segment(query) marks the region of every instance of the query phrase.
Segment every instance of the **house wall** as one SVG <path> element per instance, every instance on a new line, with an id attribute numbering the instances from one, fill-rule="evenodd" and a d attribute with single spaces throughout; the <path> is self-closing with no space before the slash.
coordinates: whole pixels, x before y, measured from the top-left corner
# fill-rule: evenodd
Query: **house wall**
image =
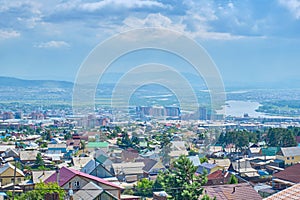
<path id="1" fill-rule="evenodd" d="M 14 176 L 14 169 L 10 168 L 9 168 L 3 172 L 0 176 L 1 184 L 1 186 L 9 184 L 13 182 L 13 180 L 12 180 Z M 20 183 L 20 182 L 24 181 L 24 177 L 23 175 L 18 173 L 17 171 L 16 174 L 16 183 Z"/>
<path id="2" fill-rule="evenodd" d="M 296 156 L 286 156 L 276 155 L 277 160 L 278 159 L 283 160 L 285 161 L 285 165 L 289 165 L 293 164 L 300 163 L 300 155 Z"/>
<path id="3" fill-rule="evenodd" d="M 63 187 L 64 189 L 68 190 L 69 188 L 69 183 L 70 181 L 72 185 L 72 189 L 75 191 L 80 189 L 90 182 L 92 181 L 93 182 L 102 188 L 110 193 L 117 198 L 120 199 L 121 191 L 120 189 L 117 189 L 113 187 L 100 183 L 97 182 L 86 178 L 81 177 L 76 175 L 75 177 L 74 177 L 66 183 Z M 75 187 L 74 184 L 74 183 L 78 181 L 79 183 L 79 187 Z"/>

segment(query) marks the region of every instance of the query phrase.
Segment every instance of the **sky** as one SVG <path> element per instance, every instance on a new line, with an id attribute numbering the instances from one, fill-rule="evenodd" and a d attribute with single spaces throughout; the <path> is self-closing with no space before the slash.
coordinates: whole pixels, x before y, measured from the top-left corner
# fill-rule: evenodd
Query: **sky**
<path id="1" fill-rule="evenodd" d="M 7 76 L 28 79 L 45 79 L 74 81 L 81 64 L 95 46 L 112 36 L 121 32 L 143 27 L 162 27 L 181 32 L 203 46 L 216 64 L 226 85 L 253 84 L 269 85 L 276 84 L 296 85 L 300 83 L 300 0 L 217 0 L 213 1 L 199 0 L 104 0 L 100 1 L 90 0 L 0 0 L 0 76 Z M 164 60 L 169 58 L 166 56 L 162 56 Z M 135 58 L 142 58 L 140 54 Z"/>

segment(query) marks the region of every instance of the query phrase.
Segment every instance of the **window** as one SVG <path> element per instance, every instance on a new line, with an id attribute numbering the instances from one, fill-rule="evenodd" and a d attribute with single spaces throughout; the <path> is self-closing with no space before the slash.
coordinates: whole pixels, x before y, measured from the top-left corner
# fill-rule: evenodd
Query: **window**
<path id="1" fill-rule="evenodd" d="M 21 178 L 18 178 L 18 182 L 21 182 Z"/>
<path id="2" fill-rule="evenodd" d="M 292 157 L 292 160 L 294 160 L 294 157 Z"/>
<path id="3" fill-rule="evenodd" d="M 75 181 L 73 184 L 75 189 L 80 188 L 80 182 L 79 181 Z"/>
<path id="4" fill-rule="evenodd" d="M 287 160 L 291 159 L 289 158 L 291 157 L 287 157 Z"/>

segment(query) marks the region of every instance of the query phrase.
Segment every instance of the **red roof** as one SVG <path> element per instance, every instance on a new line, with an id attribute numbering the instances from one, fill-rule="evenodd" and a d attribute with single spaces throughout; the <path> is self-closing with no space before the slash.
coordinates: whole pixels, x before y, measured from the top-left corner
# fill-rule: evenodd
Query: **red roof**
<path id="1" fill-rule="evenodd" d="M 274 174 L 273 176 L 280 179 L 288 181 L 295 183 L 299 183 L 300 181 L 300 163 L 298 164 L 296 164 L 292 166 L 288 167 L 284 170 Z"/>
<path id="2" fill-rule="evenodd" d="M 224 177 L 228 177 L 229 173 L 230 172 L 223 172 L 223 170 L 218 170 L 212 173 L 207 176 L 208 180 L 219 179 L 223 179 Z"/>
<path id="3" fill-rule="evenodd" d="M 216 197 L 216 199 L 221 200 L 262 200 L 262 198 L 249 184 L 245 183 L 240 183 L 242 184 L 230 184 L 220 185 L 204 186 L 205 193 L 209 195 L 211 197 Z"/>
<path id="4" fill-rule="evenodd" d="M 91 180 L 95 182 L 104 184 L 115 188 L 122 189 L 121 187 L 110 182 L 92 175 L 91 175 L 78 171 L 77 170 L 65 167 L 62 167 L 59 171 L 59 186 L 63 186 L 70 180 L 74 177 L 77 176 L 83 177 Z M 50 177 L 45 180 L 45 183 L 52 182 L 57 182 L 57 174 L 55 171 Z"/>

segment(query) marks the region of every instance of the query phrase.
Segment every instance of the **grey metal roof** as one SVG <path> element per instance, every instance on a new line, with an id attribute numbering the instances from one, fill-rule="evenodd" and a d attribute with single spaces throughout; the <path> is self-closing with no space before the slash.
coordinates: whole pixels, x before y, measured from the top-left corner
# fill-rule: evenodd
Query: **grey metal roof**
<path id="1" fill-rule="evenodd" d="M 74 194 L 73 199 L 76 200 L 84 200 L 88 199 L 92 200 L 98 197 L 103 191 L 103 189 L 99 186 L 92 182 L 90 182 L 86 185 L 80 190 Z"/>
<path id="2" fill-rule="evenodd" d="M 284 147 L 286 148 L 281 148 L 281 150 L 284 156 L 300 156 L 300 147 Z"/>

